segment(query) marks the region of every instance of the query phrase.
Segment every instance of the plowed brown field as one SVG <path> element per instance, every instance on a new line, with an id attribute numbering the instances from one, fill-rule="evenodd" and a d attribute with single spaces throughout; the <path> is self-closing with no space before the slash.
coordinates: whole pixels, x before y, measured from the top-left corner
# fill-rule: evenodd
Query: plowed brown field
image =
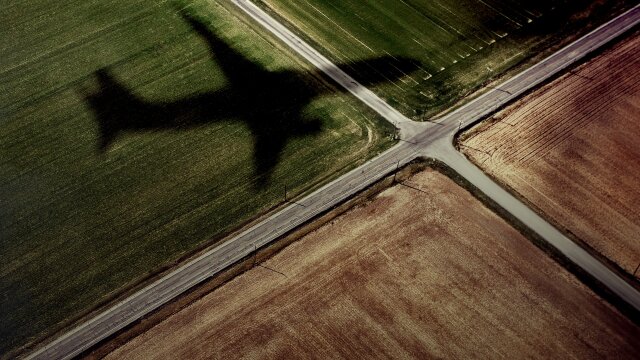
<path id="1" fill-rule="evenodd" d="M 461 148 L 471 159 L 500 181 L 509 186 L 561 227 L 566 229 L 632 274 L 640 262 L 640 36 L 635 35 L 602 55 L 524 98 L 475 130 L 462 144 Z"/>
<path id="2" fill-rule="evenodd" d="M 511 358 L 592 358 L 596 357 L 633 358 L 640 350 L 640 329 L 601 300 L 521 235 L 464 190 L 439 172 L 428 170 L 412 177 L 409 182 L 423 192 L 399 185 L 384 191 L 367 205 L 355 208 L 289 246 L 261 265 L 239 276 L 108 355 L 111 359 L 182 358 L 356 358 L 382 357 Z"/>

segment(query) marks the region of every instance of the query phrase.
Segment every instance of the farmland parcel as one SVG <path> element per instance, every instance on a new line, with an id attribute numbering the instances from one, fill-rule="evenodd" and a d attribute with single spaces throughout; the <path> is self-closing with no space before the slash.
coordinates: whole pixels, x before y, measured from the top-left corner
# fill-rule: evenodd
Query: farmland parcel
<path id="1" fill-rule="evenodd" d="M 253 0 L 258 4 L 281 17 L 326 55 L 336 62 L 349 64 L 365 58 L 391 54 L 398 58 L 405 57 L 417 60 L 420 70 L 406 78 L 381 84 L 373 89 L 390 104 L 408 116 L 418 120 L 423 120 L 446 109 L 478 88 L 482 84 L 552 45 L 556 45 L 591 25 L 602 22 L 631 1 L 483 0 L 382 0 L 372 1 L 350 0 Z M 388 63 L 375 66 L 344 66 L 345 70 L 361 80 L 390 73 L 401 61 L 391 59 Z"/>
<path id="2" fill-rule="evenodd" d="M 637 208 L 640 203 L 640 121 L 640 72 L 640 36 L 635 35 L 613 49 L 528 96 L 472 131 L 461 143 L 462 150 L 475 162 L 500 181 L 510 187 L 555 223 L 613 261 L 630 274 L 640 265 L 640 213 Z"/>
<path id="3" fill-rule="evenodd" d="M 599 298 L 524 237 L 451 180 L 438 172 L 427 170 L 408 180 L 410 187 L 398 185 L 383 192 L 369 203 L 350 211 L 286 248 L 265 262 L 219 288 L 123 346 L 110 355 L 111 359 L 186 358 L 286 358 L 294 354 L 298 358 L 546 358 L 633 358 L 639 350 L 640 329 Z"/>
<path id="4" fill-rule="evenodd" d="M 49 329 L 54 329 L 147 276 L 282 202 L 285 186 L 292 197 L 358 164 L 390 144 L 393 129 L 351 98 L 336 92 L 334 87 L 316 75 L 293 73 L 313 70 L 236 16 L 223 2 L 203 1 L 181 4 L 145 0 L 63 1 L 29 0 L 4 4 L 0 19 L 0 169 L 0 355 L 23 344 Z M 272 84 L 267 76 L 247 78 L 244 69 L 278 71 L 289 75 Z M 308 104 L 297 103 L 297 97 L 312 93 L 324 94 Z M 224 68 L 233 53 L 236 72 Z M 255 99 L 254 93 L 265 95 L 267 100 Z"/>

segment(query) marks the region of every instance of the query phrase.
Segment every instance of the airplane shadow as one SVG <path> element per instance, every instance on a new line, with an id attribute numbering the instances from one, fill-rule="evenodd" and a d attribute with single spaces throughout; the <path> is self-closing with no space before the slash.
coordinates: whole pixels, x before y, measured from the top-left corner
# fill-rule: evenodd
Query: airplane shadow
<path id="1" fill-rule="evenodd" d="M 187 129 L 230 119 L 244 122 L 252 133 L 254 149 L 253 154 L 254 170 L 258 180 L 258 186 L 263 187 L 268 184 L 272 173 L 279 160 L 283 149 L 291 138 L 316 135 L 322 130 L 322 119 L 302 116 L 303 108 L 316 97 L 326 93 L 345 90 L 338 86 L 313 86 L 313 77 L 324 76 L 321 72 L 313 73 L 290 70 L 270 71 L 246 58 L 209 29 L 203 21 L 185 12 L 180 12 L 183 18 L 208 46 L 212 60 L 225 72 L 229 85 L 220 90 L 194 95 L 170 102 L 151 102 L 140 97 L 113 76 L 108 68 L 97 70 L 94 74 L 100 89 L 92 92 L 83 91 L 82 95 L 92 110 L 99 129 L 98 152 L 106 152 L 117 138 L 124 134 Z M 392 57 L 381 57 L 370 60 L 348 64 L 353 71 L 368 75 L 361 83 L 366 86 L 391 79 L 397 79 L 417 69 L 418 65 L 415 60 Z"/>

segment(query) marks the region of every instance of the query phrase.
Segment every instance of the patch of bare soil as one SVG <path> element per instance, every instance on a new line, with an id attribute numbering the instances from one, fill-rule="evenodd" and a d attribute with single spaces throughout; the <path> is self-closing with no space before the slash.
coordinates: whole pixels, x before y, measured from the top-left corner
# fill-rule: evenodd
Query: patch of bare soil
<path id="1" fill-rule="evenodd" d="M 507 109 L 472 132 L 461 144 L 461 149 L 475 162 L 498 180 L 511 188 L 550 219 L 632 274 L 640 262 L 640 120 L 640 36 L 636 34 L 595 59 L 538 90 Z"/>
<path id="2" fill-rule="evenodd" d="M 519 233 L 448 178 L 435 170 L 426 170 L 407 180 L 422 191 L 398 185 L 384 191 L 367 204 L 353 209 L 287 247 L 273 257 L 215 290 L 108 355 L 111 359 L 174 358 L 366 358 L 370 357 L 417 358 L 496 358 L 570 358 L 634 358 L 640 350 L 640 329 L 596 296 Z"/>

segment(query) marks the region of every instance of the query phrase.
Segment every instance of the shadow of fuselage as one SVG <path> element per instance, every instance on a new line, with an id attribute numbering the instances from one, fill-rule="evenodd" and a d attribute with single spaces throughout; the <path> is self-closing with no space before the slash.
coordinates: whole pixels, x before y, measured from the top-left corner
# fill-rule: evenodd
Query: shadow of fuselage
<path id="1" fill-rule="evenodd" d="M 183 18 L 206 43 L 214 60 L 227 77 L 228 86 L 219 90 L 195 95 L 171 102 L 149 102 L 138 96 L 112 76 L 108 69 L 101 69 L 95 72 L 99 88 L 96 92 L 82 94 L 94 113 L 99 127 L 98 150 L 105 153 L 120 134 L 130 132 L 143 132 L 185 129 L 231 119 L 243 121 L 252 133 L 254 145 L 253 159 L 255 172 L 258 178 L 258 184 L 266 184 L 279 160 L 282 151 L 290 138 L 313 135 L 322 130 L 322 119 L 303 117 L 303 109 L 317 96 L 336 91 L 335 87 L 317 85 L 317 81 L 311 78 L 323 75 L 287 70 L 269 71 L 245 57 L 219 38 L 201 21 L 182 12 Z M 382 57 L 349 65 L 354 71 L 377 69 L 378 76 L 368 76 L 365 85 L 403 76 L 418 67 L 413 60 Z"/>

